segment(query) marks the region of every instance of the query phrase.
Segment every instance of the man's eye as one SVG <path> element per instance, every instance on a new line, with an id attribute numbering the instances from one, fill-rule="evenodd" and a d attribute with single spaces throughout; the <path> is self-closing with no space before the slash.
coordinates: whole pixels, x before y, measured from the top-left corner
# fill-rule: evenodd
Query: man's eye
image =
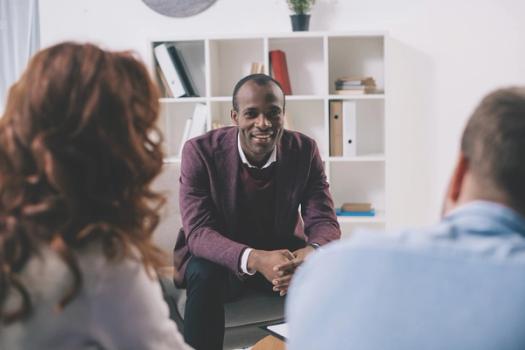
<path id="1" fill-rule="evenodd" d="M 281 111 L 279 110 L 273 110 L 271 111 L 266 115 L 271 118 L 276 118 L 280 116 L 281 115 Z"/>
<path id="2" fill-rule="evenodd" d="M 257 117 L 257 112 L 255 111 L 249 111 L 245 113 L 245 116 L 251 118 L 253 118 Z"/>

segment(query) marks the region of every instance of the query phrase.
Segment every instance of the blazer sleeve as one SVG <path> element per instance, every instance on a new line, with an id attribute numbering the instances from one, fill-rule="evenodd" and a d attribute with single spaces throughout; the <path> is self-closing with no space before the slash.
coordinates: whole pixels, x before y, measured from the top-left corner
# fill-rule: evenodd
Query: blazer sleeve
<path id="1" fill-rule="evenodd" d="M 181 169 L 179 200 L 183 226 L 189 251 L 194 256 L 201 257 L 226 267 L 235 273 L 240 273 L 240 257 L 247 246 L 231 240 L 221 233 L 222 228 L 218 219 L 218 211 L 215 203 L 212 198 L 212 183 L 210 174 L 211 170 L 202 153 L 193 142 L 189 141 L 185 145 L 183 149 Z"/>
<path id="2" fill-rule="evenodd" d="M 323 245 L 331 241 L 339 239 L 341 235 L 340 228 L 335 215 L 334 204 L 331 196 L 322 161 L 317 147 L 314 141 L 311 154 L 311 163 L 310 170 L 301 204 L 301 213 L 304 223 L 305 234 L 309 243 L 315 243 Z"/>

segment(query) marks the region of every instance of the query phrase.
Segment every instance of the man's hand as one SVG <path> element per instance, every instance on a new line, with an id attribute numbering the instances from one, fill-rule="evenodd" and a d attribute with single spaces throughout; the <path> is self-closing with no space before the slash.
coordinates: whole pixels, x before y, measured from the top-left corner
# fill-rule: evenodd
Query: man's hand
<path id="1" fill-rule="evenodd" d="M 271 251 L 257 250 L 253 249 L 249 255 L 247 265 L 249 271 L 256 271 L 261 273 L 270 283 L 274 280 L 280 276 L 278 271 L 275 267 L 286 263 L 295 258 L 294 254 L 289 251 L 284 249 L 280 250 Z"/>
<path id="2" fill-rule="evenodd" d="M 297 267 L 300 266 L 309 254 L 314 251 L 314 247 L 309 246 L 293 251 L 294 259 L 274 267 L 274 270 L 276 270 L 279 277 L 274 279 L 270 282 L 274 285 L 273 290 L 279 292 L 281 296 L 286 294 L 291 280 L 294 273 Z"/>

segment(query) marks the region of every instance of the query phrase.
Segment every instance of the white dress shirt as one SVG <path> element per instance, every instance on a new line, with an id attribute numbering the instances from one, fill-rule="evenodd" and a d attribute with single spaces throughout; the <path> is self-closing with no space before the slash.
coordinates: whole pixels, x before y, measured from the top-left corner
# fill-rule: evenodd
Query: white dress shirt
<path id="1" fill-rule="evenodd" d="M 249 271 L 247 265 L 248 259 L 250 254 L 253 249 L 251 248 L 246 248 L 241 257 L 241 271 L 246 274 L 250 275 L 254 275 L 256 271 Z M 240 141 L 240 134 L 238 134 L 238 150 L 242 163 L 246 165 L 251 168 L 258 168 L 250 163 L 246 157 L 245 153 L 242 149 Z M 276 162 L 276 148 L 275 146 L 268 160 L 260 169 L 268 168 L 272 163 Z"/>

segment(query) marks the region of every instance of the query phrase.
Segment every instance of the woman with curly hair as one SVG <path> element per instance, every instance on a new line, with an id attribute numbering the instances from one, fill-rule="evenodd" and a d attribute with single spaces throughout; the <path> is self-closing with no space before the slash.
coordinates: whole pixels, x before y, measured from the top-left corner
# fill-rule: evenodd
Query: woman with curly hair
<path id="1" fill-rule="evenodd" d="M 34 56 L 19 81 L 11 87 L 4 116 L 0 121 L 0 349 L 187 349 L 174 323 L 170 319 L 154 272 L 163 262 L 163 253 L 150 242 L 152 234 L 159 221 L 158 211 L 164 202 L 163 197 L 150 189 L 151 183 L 161 170 L 163 155 L 160 147 L 161 137 L 155 125 L 158 114 L 158 94 L 144 66 L 130 53 L 105 51 L 91 44 L 62 43 L 41 51 Z"/>

